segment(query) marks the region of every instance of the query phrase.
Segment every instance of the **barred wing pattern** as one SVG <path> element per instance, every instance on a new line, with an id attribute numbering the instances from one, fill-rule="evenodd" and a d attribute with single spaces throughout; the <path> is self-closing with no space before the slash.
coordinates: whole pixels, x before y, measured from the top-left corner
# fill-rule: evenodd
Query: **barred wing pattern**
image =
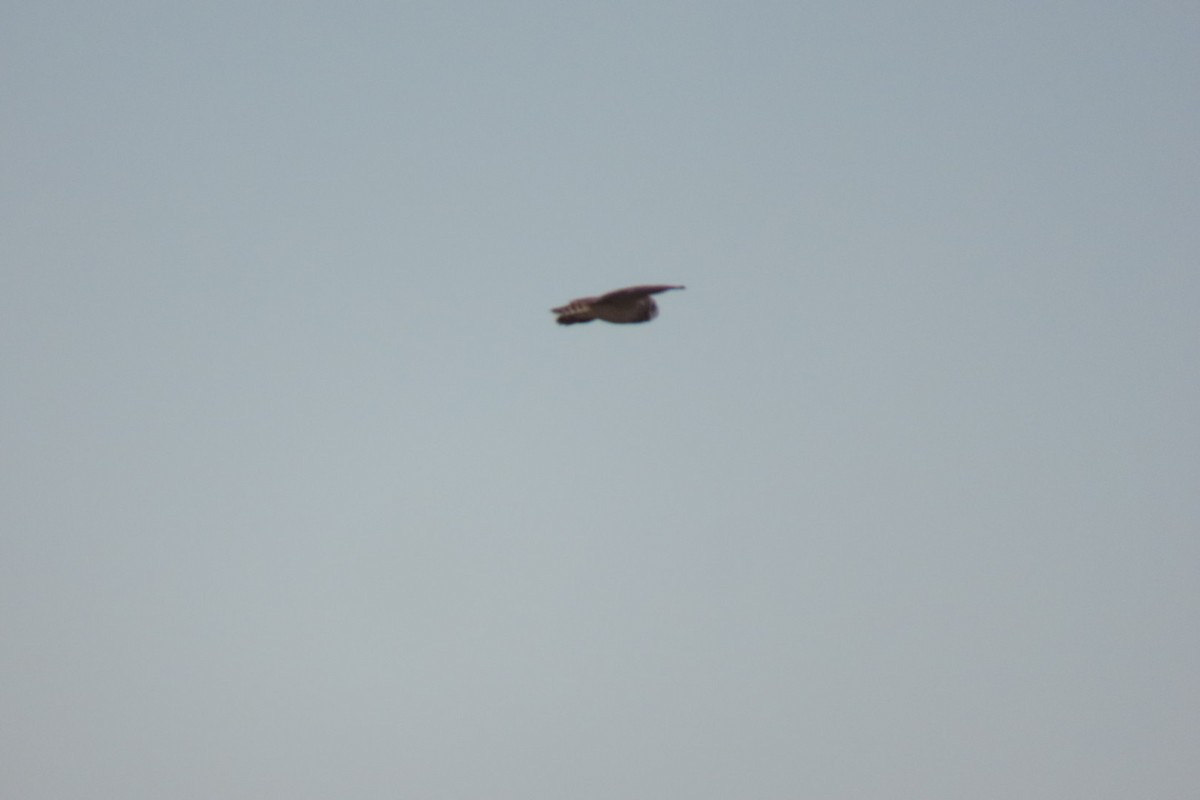
<path id="1" fill-rule="evenodd" d="M 558 315 L 557 322 L 561 325 L 584 323 L 597 319 L 619 324 L 647 322 L 657 316 L 658 308 L 651 295 L 686 287 L 674 285 L 642 285 L 615 290 L 599 296 L 580 298 L 551 311 Z"/>

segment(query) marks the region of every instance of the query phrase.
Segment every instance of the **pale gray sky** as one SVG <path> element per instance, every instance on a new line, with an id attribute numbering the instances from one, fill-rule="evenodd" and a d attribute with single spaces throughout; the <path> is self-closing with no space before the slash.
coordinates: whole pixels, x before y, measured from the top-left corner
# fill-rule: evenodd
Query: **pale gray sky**
<path id="1" fill-rule="evenodd" d="M 579 798 L 1195 799 L 1200 779 L 1200 6 L 1182 2 L 507 2 L 9 3 L 0 15 L 0 367 L 0 795 L 23 800 L 401 798 L 515 800 Z M 643 282 L 684 283 L 649 326 L 556 326 L 548 309 L 574 297 Z"/>

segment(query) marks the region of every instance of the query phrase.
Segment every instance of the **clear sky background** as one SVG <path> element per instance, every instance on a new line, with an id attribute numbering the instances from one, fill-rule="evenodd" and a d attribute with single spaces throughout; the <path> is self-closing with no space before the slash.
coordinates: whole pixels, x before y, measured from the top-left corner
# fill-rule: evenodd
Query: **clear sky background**
<path id="1" fill-rule="evenodd" d="M 1200 11 L 1194 2 L 382 2 L 116 2 L 9 2 L 0 14 L 0 470 L 0 796 L 22 800 L 781 798 L 1187 798 L 1200 792 Z M 575 297 L 645 282 L 683 283 L 651 325 L 557 327 L 547 309 Z"/>

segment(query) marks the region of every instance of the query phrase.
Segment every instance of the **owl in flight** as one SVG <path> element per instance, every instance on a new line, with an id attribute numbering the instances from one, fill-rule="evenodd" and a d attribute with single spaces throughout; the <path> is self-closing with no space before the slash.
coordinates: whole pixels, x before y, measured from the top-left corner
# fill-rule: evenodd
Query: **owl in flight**
<path id="1" fill-rule="evenodd" d="M 558 315 L 557 324 L 566 325 L 589 322 L 597 318 L 612 323 L 640 323 L 649 321 L 657 316 L 658 308 L 651 295 L 685 287 L 672 285 L 642 285 L 615 290 L 599 296 L 579 298 L 551 311 Z"/>

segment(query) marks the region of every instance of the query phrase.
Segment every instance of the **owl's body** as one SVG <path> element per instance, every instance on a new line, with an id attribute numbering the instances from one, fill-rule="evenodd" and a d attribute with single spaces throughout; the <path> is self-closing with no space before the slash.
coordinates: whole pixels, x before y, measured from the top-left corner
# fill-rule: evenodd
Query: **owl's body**
<path id="1" fill-rule="evenodd" d="M 673 285 L 644 285 L 619 289 L 599 296 L 580 298 L 551 311 L 558 315 L 557 321 L 561 326 L 588 322 L 598 319 L 617 324 L 640 323 L 649 321 L 657 316 L 658 310 L 657 305 L 650 295 L 686 287 Z"/>

